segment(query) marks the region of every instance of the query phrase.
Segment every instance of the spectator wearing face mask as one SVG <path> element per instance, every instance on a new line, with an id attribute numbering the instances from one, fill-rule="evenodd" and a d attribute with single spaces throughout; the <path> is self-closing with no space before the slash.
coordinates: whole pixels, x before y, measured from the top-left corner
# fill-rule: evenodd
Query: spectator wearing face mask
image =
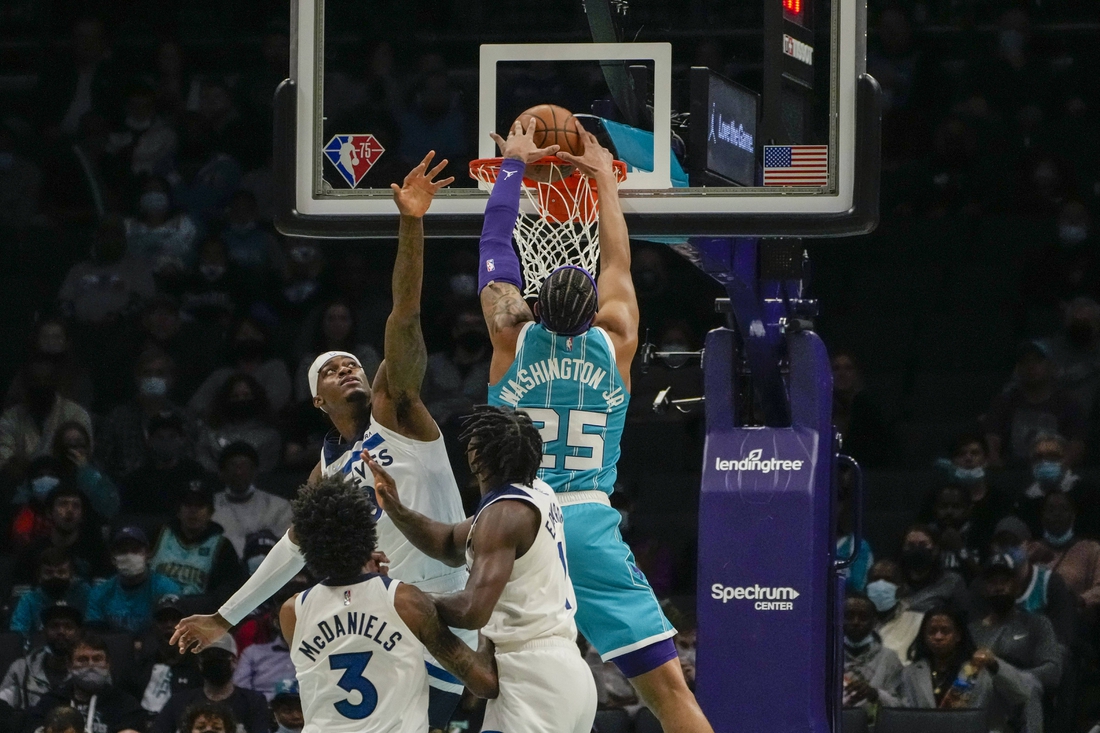
<path id="1" fill-rule="evenodd" d="M 229 258 L 225 242 L 220 236 L 212 235 L 204 239 L 199 249 L 197 266 L 181 286 L 181 312 L 204 334 L 223 333 L 226 327 L 237 315 L 243 304 L 250 301 L 253 288 L 246 273 Z"/>
<path id="2" fill-rule="evenodd" d="M 850 595 L 845 599 L 844 616 L 844 663 L 843 704 L 847 707 L 876 707 L 880 705 L 891 707 L 897 705 L 902 671 L 902 665 L 895 652 L 883 646 L 875 631 L 876 608 L 866 596 Z"/>
<path id="3" fill-rule="evenodd" d="M 293 675 L 276 683 L 273 690 L 273 696 L 270 704 L 277 724 L 276 733 L 301 733 L 304 726 L 304 718 L 299 691 L 298 681 Z"/>
<path id="4" fill-rule="evenodd" d="M 168 393 L 169 399 L 184 402 L 218 364 L 216 350 L 208 348 L 210 343 L 219 341 L 223 337 L 224 326 L 213 332 L 205 332 L 196 324 L 189 322 L 181 310 L 179 296 L 194 271 L 190 269 L 177 280 L 171 283 L 161 280 L 162 291 L 147 302 L 140 319 L 140 332 L 134 335 L 132 353 L 139 355 L 148 351 L 159 351 L 171 357 L 174 367 Z"/>
<path id="5" fill-rule="evenodd" d="M 1050 312 L 1063 303 L 1082 296 L 1095 299 L 1099 298 L 1097 279 L 1100 262 L 1097 257 L 1094 229 L 1088 207 L 1079 200 L 1069 200 L 1062 204 L 1058 211 L 1053 232 L 1048 243 L 1037 249 L 1021 266 L 1021 300 L 1024 306 L 1038 312 Z"/>
<path id="6" fill-rule="evenodd" d="M 42 629 L 44 633 L 44 642 L 34 648 L 25 656 L 12 662 L 0 683 L 0 700 L 16 710 L 28 710 L 36 705 L 43 696 L 59 689 L 69 677 L 69 660 L 72 649 L 81 632 L 82 614 L 79 609 L 62 601 L 56 601 L 42 610 Z"/>
<path id="7" fill-rule="evenodd" d="M 1018 592 L 1018 566 L 1010 555 L 994 555 L 987 562 L 980 579 L 983 602 L 987 610 L 968 625 L 976 646 L 990 650 L 999 662 L 1008 663 L 1022 673 L 1022 684 L 1028 695 L 1023 711 L 1024 731 L 1043 731 L 1043 695 L 1054 691 L 1062 680 L 1064 651 L 1058 641 L 1051 623 L 1045 616 L 1022 610 L 1017 602 Z"/>
<path id="8" fill-rule="evenodd" d="M 299 334 L 313 312 L 331 297 L 326 270 L 326 259 L 320 247 L 313 241 L 292 237 L 281 237 L 280 242 L 282 253 L 282 267 L 265 286 L 265 302 L 270 303 L 281 324 L 277 335 L 281 343 L 289 343 Z"/>
<path id="9" fill-rule="evenodd" d="M 171 400 L 171 393 L 175 384 L 176 372 L 174 360 L 160 349 L 151 349 L 142 353 L 138 359 L 134 373 L 136 393 L 131 399 L 113 409 L 104 420 L 97 442 L 99 460 L 109 473 L 116 476 L 125 476 L 143 465 L 147 460 L 150 449 L 148 438 L 154 418 L 168 414 L 177 416 L 184 428 L 186 438 L 183 455 L 191 455 L 195 445 L 206 435 L 203 426 L 185 409 Z"/>
<path id="10" fill-rule="evenodd" d="M 34 582 L 38 559 L 47 548 L 54 547 L 66 551 L 72 559 L 76 575 L 86 581 L 104 577 L 110 572 L 110 566 L 99 526 L 92 524 L 88 519 L 85 496 L 77 488 L 69 484 L 61 483 L 51 491 L 46 500 L 49 511 L 50 529 L 49 534 L 32 542 L 18 554 L 12 577 L 17 583 L 30 584 Z"/>
<path id="11" fill-rule="evenodd" d="M 278 412 L 289 402 L 291 395 L 291 381 L 286 365 L 281 359 L 270 356 L 269 339 L 266 329 L 254 318 L 244 318 L 232 329 L 230 345 L 232 365 L 215 370 L 203 383 L 192 397 L 188 405 L 198 415 L 213 416 L 216 400 L 230 378 L 239 375 L 246 375 L 261 385 L 269 407 L 274 412 Z"/>
<path id="12" fill-rule="evenodd" d="M 145 715 L 137 700 L 114 684 L 108 647 L 101 638 L 87 634 L 75 642 L 70 656 L 69 667 L 70 679 L 57 689 L 44 695 L 29 712 L 27 730 L 33 731 L 40 726 L 51 711 L 60 706 L 69 706 L 79 711 L 88 723 L 83 729 L 92 733 L 126 733 L 144 731 Z"/>
<path id="13" fill-rule="evenodd" d="M 58 316 L 44 318 L 36 323 L 30 351 L 55 358 L 58 377 L 57 387 L 59 395 L 78 404 L 87 410 L 91 409 L 94 401 L 94 387 L 89 373 L 72 342 L 66 321 Z M 9 405 L 21 402 L 27 397 L 29 375 L 24 367 L 13 379 L 3 403 Z"/>
<path id="14" fill-rule="evenodd" d="M 225 534 L 239 553 L 243 553 L 246 539 L 252 533 L 267 530 L 280 537 L 286 532 L 292 522 L 292 513 L 289 502 L 282 498 L 256 488 L 254 481 L 260 465 L 258 452 L 249 443 L 237 442 L 224 447 L 218 459 L 220 474 L 225 490 L 217 493 L 214 498 L 215 513 L 212 519 L 224 528 Z"/>
<path id="15" fill-rule="evenodd" d="M 1043 501 L 1040 520 L 1043 535 L 1027 544 L 1028 557 L 1031 563 L 1048 568 L 1062 579 L 1070 590 L 1078 596 L 1080 608 L 1085 610 L 1091 623 L 1095 623 L 1096 610 L 1100 608 L 1100 542 L 1077 536 L 1076 527 L 1076 511 L 1072 497 L 1066 493 L 1056 492 L 1047 495 Z"/>
<path id="16" fill-rule="evenodd" d="M 125 476 L 122 481 L 124 505 L 128 511 L 140 514 L 161 514 L 194 485 L 213 480 L 213 476 L 200 463 L 188 456 L 188 440 L 184 420 L 179 413 L 170 411 L 155 415 L 148 419 L 145 457 L 143 463 L 136 469 Z"/>
<path id="17" fill-rule="evenodd" d="M 79 422 L 91 436 L 92 431 L 90 415 L 83 407 L 61 396 L 58 390 L 60 376 L 56 359 L 47 354 L 32 354 L 27 366 L 28 386 L 25 399 L 0 413 L 0 471 L 18 482 L 23 479 L 28 463 L 37 456 L 50 454 L 59 426 L 69 422 Z"/>
<path id="18" fill-rule="evenodd" d="M 87 604 L 90 588 L 85 581 L 75 576 L 72 559 L 64 550 L 57 548 L 47 548 L 38 559 L 37 584 L 21 596 L 12 614 L 9 627 L 12 632 L 20 633 L 27 637 L 42 630 L 46 622 L 45 611 L 57 604 L 63 604 L 72 609 L 82 617 Z"/>
<path id="19" fill-rule="evenodd" d="M 91 436 L 80 422 L 69 422 L 61 425 L 56 432 L 53 445 L 53 455 L 58 461 L 62 479 L 71 482 L 83 492 L 90 506 L 100 520 L 110 520 L 118 513 L 120 502 L 119 489 L 111 479 L 97 467 L 93 458 Z"/>
<path id="20" fill-rule="evenodd" d="M 169 184 L 161 177 L 149 176 L 143 182 L 135 216 L 126 219 L 126 235 L 128 252 L 147 261 L 157 279 L 172 282 L 177 281 L 194 264 L 196 243 L 199 232 L 195 222 L 186 214 L 174 209 Z"/>
<path id="21" fill-rule="evenodd" d="M 1058 640 L 1068 649 L 1073 649 L 1077 636 L 1076 599 L 1063 580 L 1049 568 L 1031 563 L 1027 550 L 1031 535 L 1027 527 L 1019 518 L 1010 516 L 1003 519 L 997 527 L 991 549 L 994 554 L 1004 555 L 1012 558 L 1017 578 L 1017 603 L 1024 611 L 1044 615 L 1050 620 Z M 975 582 L 975 595 L 981 598 L 981 579 Z"/>
<path id="22" fill-rule="evenodd" d="M 178 596 L 168 595 L 161 598 L 154 611 L 154 625 L 142 640 L 135 659 L 135 668 L 132 674 L 132 688 L 140 694 L 141 707 L 150 715 L 150 722 L 164 707 L 173 695 L 199 688 L 202 683 L 196 656 L 192 654 L 180 654 L 177 646 L 170 643 L 176 624 L 184 617 Z"/>
<path id="23" fill-rule="evenodd" d="M 492 354 L 492 349 L 484 319 L 479 310 L 464 309 L 455 315 L 450 328 L 450 348 L 446 351 L 435 352 L 429 355 L 421 395 L 429 412 L 439 425 L 444 425 L 472 412 L 474 406 L 487 402 L 487 387 L 489 383 L 489 365 Z"/>
<path id="24" fill-rule="evenodd" d="M 64 313 L 80 323 L 99 325 L 108 324 L 132 312 L 141 301 L 152 296 L 156 289 L 151 270 L 145 261 L 127 253 L 124 221 L 118 217 L 105 216 L 95 230 L 90 258 L 74 265 L 67 274 L 58 295 Z"/>
<path id="25" fill-rule="evenodd" d="M 354 354 L 359 360 L 368 379 L 373 379 L 381 360 L 376 350 L 370 344 L 358 342 L 358 327 L 356 313 L 351 303 L 340 299 L 328 302 L 320 309 L 317 319 L 303 333 L 299 340 L 301 354 L 295 377 L 295 400 L 300 403 L 308 402 L 312 408 L 312 399 L 308 379 L 309 366 L 319 353 L 331 351 L 343 351 Z M 427 367 L 430 374 L 431 361 Z"/>
<path id="26" fill-rule="evenodd" d="M 1059 333 L 1045 342 L 1049 348 L 1058 376 L 1058 386 L 1074 403 L 1081 414 L 1092 415 L 1100 390 L 1100 303 L 1090 297 L 1077 297 L 1066 306 L 1063 327 Z"/>
<path id="27" fill-rule="evenodd" d="M 988 451 L 984 435 L 977 433 L 963 433 L 954 439 L 951 447 L 950 459 L 939 462 L 946 474 L 946 483 L 963 487 L 969 494 L 969 520 L 970 528 L 967 534 L 969 543 L 980 548 L 988 548 L 996 522 L 1011 510 L 1010 494 L 997 480 L 997 475 L 989 470 Z M 921 521 L 931 523 L 935 521 L 935 502 L 938 492 L 931 491 L 919 515 Z"/>
<path id="28" fill-rule="evenodd" d="M 125 156 L 129 161 L 130 172 L 135 176 L 162 174 L 170 169 L 172 158 L 178 146 L 178 137 L 172 126 L 158 114 L 155 92 L 151 86 L 140 82 L 131 85 L 127 93 L 124 112 L 123 129 L 112 137 L 112 147 L 116 148 L 116 155 Z"/>
<path id="29" fill-rule="evenodd" d="M 928 612 L 910 652 L 911 663 L 902 673 L 900 707 L 932 709 L 986 709 L 989 715 L 988 730 L 992 733 L 1016 730 L 1009 723 L 1019 706 L 1027 702 L 1032 683 L 1010 664 L 1001 660 L 988 648 L 977 648 L 968 626 L 965 613 L 948 605 L 937 605 Z"/>
<path id="30" fill-rule="evenodd" d="M 221 526 L 211 520 L 214 510 L 213 492 L 209 484 L 196 482 L 179 496 L 176 515 L 162 530 L 157 540 L 150 563 L 154 570 L 179 583 L 185 596 L 203 596 L 204 604 L 215 610 L 245 581 L 238 557 Z"/>
<path id="31" fill-rule="evenodd" d="M 270 406 L 263 387 L 257 380 L 246 374 L 235 374 L 225 381 L 216 395 L 209 418 L 210 430 L 208 441 L 199 453 L 199 457 L 206 467 L 212 470 L 220 465 L 220 453 L 228 446 L 235 443 L 243 443 L 251 446 L 256 453 L 259 472 L 266 473 L 276 469 L 281 453 L 281 436 L 272 421 Z"/>
<path id="32" fill-rule="evenodd" d="M 271 715 L 267 700 L 262 694 L 241 688 L 233 684 L 233 674 L 237 665 L 238 651 L 232 636 L 227 634 L 198 654 L 199 668 L 203 681 L 202 687 L 172 696 L 153 723 L 150 733 L 173 733 L 184 711 L 194 705 L 216 703 L 228 707 L 243 728 L 245 733 L 269 733 Z"/>
<path id="33" fill-rule="evenodd" d="M 1100 537 L 1100 489 L 1084 480 L 1066 464 L 1067 442 L 1060 435 L 1045 433 L 1036 437 L 1031 449 L 1031 471 L 1034 481 L 1025 489 L 1015 511 L 1027 524 L 1032 533 L 1036 535 L 1041 533 L 1040 518 L 1042 502 L 1047 495 L 1057 492 L 1066 493 L 1072 497 L 1078 509 L 1077 525 L 1082 534 Z"/>
<path id="34" fill-rule="evenodd" d="M 1006 391 L 994 398 L 985 419 L 986 438 L 990 449 L 990 463 L 996 466 L 1025 464 L 1031 456 L 1033 442 L 1038 434 L 1055 433 L 1066 436 L 1065 463 L 1071 466 L 1077 465 L 1084 456 L 1087 427 L 1085 418 L 1065 391 L 1059 388 L 1049 346 L 1043 342 L 1031 340 L 1024 343 L 1018 348 L 1014 382 Z"/>
<path id="35" fill-rule="evenodd" d="M 252 192 L 243 189 L 235 192 L 229 202 L 226 212 L 226 223 L 219 236 L 225 244 L 229 260 L 242 270 L 252 276 L 263 275 L 272 270 L 281 262 L 281 252 L 273 235 L 264 227 L 260 225 L 256 198 Z"/>
<path id="36" fill-rule="evenodd" d="M 43 456 L 32 461 L 28 467 L 26 481 L 17 488 L 11 502 L 17 506 L 11 528 L 10 540 L 13 548 L 19 549 L 48 536 L 51 530 L 50 511 L 48 500 L 51 492 L 62 483 L 60 462 L 52 456 Z"/>
<path id="37" fill-rule="evenodd" d="M 926 526 L 918 525 L 909 529 L 904 538 L 901 550 L 901 565 L 907 593 L 905 599 L 912 610 L 923 613 L 939 602 L 951 602 L 961 608 L 967 608 L 967 586 L 959 574 L 942 568 L 941 549 L 935 532 Z"/>
<path id="38" fill-rule="evenodd" d="M 907 654 L 911 644 L 916 638 L 923 617 L 922 613 L 910 610 L 907 603 L 899 599 L 899 592 L 904 582 L 900 567 L 895 561 L 886 559 L 878 561 L 870 568 L 866 590 L 868 598 L 875 607 L 875 630 L 883 646 L 895 652 L 904 666 L 909 663 Z"/>
<path id="39" fill-rule="evenodd" d="M 980 569 L 982 548 L 973 538 L 973 526 L 970 520 L 971 509 L 969 492 L 962 486 L 949 484 L 942 487 L 936 492 L 933 505 L 934 519 L 930 526 L 938 534 L 941 547 L 941 561 L 944 568 L 959 573 L 965 581 L 972 580 Z"/>
<path id="40" fill-rule="evenodd" d="M 152 625 L 154 608 L 161 597 L 171 594 L 180 595 L 182 590 L 178 583 L 149 568 L 149 544 L 144 532 L 139 527 L 124 527 L 115 533 L 110 546 L 111 559 L 118 574 L 93 588 L 89 598 L 85 622 L 90 626 L 99 626 L 113 631 L 144 632 Z"/>
<path id="41" fill-rule="evenodd" d="M 238 687 L 262 693 L 273 704 L 278 684 L 287 678 L 294 678 L 294 665 L 291 660 L 289 648 L 280 631 L 279 609 L 285 601 L 293 595 L 284 590 L 274 596 L 269 605 L 267 620 L 272 641 L 252 644 L 241 651 L 239 661 L 234 673 L 233 682 Z"/>

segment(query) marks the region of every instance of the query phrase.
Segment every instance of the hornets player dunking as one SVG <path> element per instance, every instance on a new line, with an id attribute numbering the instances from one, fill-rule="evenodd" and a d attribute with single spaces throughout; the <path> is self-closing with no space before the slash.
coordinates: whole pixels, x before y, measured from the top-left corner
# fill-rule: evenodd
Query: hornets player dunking
<path id="1" fill-rule="evenodd" d="M 610 506 L 630 390 L 630 366 L 638 345 L 639 311 L 630 272 L 629 237 L 618 196 L 612 156 L 589 132 L 581 132 L 585 150 L 581 156 L 539 148 L 533 142 L 534 120 L 526 131 L 517 123 L 506 140 L 493 133 L 504 160 L 486 209 L 480 248 L 479 293 L 494 349 L 490 372 L 489 403 L 522 409 L 539 425 L 545 448 L 538 477 L 554 488 L 563 513 L 568 565 L 577 600 L 576 625 L 605 661 L 615 662 L 668 731 L 712 732 L 710 726 L 684 680 L 672 639 L 675 633 L 618 530 L 619 513 Z M 519 209 L 521 179 L 526 164 L 553 153 L 595 180 L 599 197 L 600 274 L 597 281 L 583 269 L 569 265 L 558 268 L 541 285 L 534 313 L 522 298 L 522 271 L 510 238 Z"/>
<path id="2" fill-rule="evenodd" d="M 423 268 L 423 219 L 436 192 L 454 179 L 435 180 L 446 165 L 446 159 L 429 171 L 433 153 L 429 153 L 400 186 L 394 185 L 394 197 L 401 214 L 397 253 L 392 278 L 393 308 L 386 324 L 384 360 L 371 384 L 356 356 L 343 352 L 327 352 L 318 356 L 310 367 L 308 377 L 315 406 L 325 412 L 333 424 L 336 434 L 325 442 L 320 461 L 309 479 L 313 484 L 323 476 L 346 476 L 373 498 L 373 480 L 362 459 L 364 449 L 409 487 L 409 502 L 422 512 L 440 521 L 459 522 L 465 516 L 440 431 L 421 400 L 420 391 L 428 358 L 419 319 Z M 250 580 L 212 616 L 193 616 L 181 621 L 172 642 L 201 649 L 241 620 L 305 566 L 292 529 L 273 549 Z M 415 549 L 393 526 L 385 514 L 377 514 L 378 549 L 390 559 L 389 575 L 428 592 L 441 593 L 462 589 L 467 578 L 464 568 L 451 567 L 432 559 Z M 434 728 L 444 728 L 461 697 L 462 684 L 429 656 L 426 660 L 431 690 L 431 721 Z M 476 645 L 476 633 L 461 630 L 457 634 L 472 646 Z"/>

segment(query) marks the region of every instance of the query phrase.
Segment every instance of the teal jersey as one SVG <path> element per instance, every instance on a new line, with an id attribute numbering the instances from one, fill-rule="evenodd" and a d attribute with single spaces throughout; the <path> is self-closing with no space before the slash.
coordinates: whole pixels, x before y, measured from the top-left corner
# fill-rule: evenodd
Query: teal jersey
<path id="1" fill-rule="evenodd" d="M 613 492 L 629 395 L 618 371 L 612 340 L 602 328 L 593 327 L 579 336 L 570 337 L 553 334 L 540 324 L 530 322 L 523 327 L 517 342 L 516 358 L 506 374 L 488 390 L 489 403 L 525 410 L 539 429 L 544 443 L 544 456 L 538 476 L 557 492 L 598 490 L 609 494 Z"/>

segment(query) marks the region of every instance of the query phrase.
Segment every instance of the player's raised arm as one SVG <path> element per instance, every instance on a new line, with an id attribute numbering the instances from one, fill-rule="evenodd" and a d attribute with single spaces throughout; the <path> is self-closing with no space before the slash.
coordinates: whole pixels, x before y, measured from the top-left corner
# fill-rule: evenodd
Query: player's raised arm
<path id="1" fill-rule="evenodd" d="M 537 534 L 541 518 L 539 512 L 524 501 L 503 500 L 494 503 L 482 511 L 472 537 L 474 560 L 466 586 L 462 591 L 433 597 L 444 622 L 452 628 L 479 629 L 486 625 L 512 573 L 515 560 L 528 550 Z"/>
<path id="2" fill-rule="evenodd" d="M 499 147 L 504 159 L 486 207 L 479 249 L 479 291 L 483 312 L 494 349 L 490 377 L 495 383 L 514 360 L 519 331 L 525 323 L 535 318 L 522 296 L 523 277 L 519 259 L 512 244 L 512 232 L 518 215 L 523 173 L 527 164 L 557 152 L 558 145 L 540 148 L 533 141 L 536 121 L 533 117 L 525 131 L 519 121 L 514 124 L 506 140 L 495 132 L 489 133 Z"/>
<path id="3" fill-rule="evenodd" d="M 382 425 L 417 439 L 432 440 L 438 436 L 438 429 L 420 400 L 420 390 L 426 369 L 427 353 L 420 322 L 424 240 L 423 219 L 437 191 L 453 181 L 453 177 L 436 180 L 449 161 L 444 160 L 429 170 L 434 154 L 432 150 L 406 177 L 402 185 L 392 184 L 394 199 L 401 214 L 398 237 L 398 247 L 392 278 L 393 307 L 386 325 L 384 350 L 385 358 L 376 378 L 374 387 L 373 414 Z"/>
<path id="4" fill-rule="evenodd" d="M 401 504 L 394 479 L 370 457 L 368 452 L 364 451 L 363 458 L 373 474 L 375 496 L 379 506 L 408 540 L 423 553 L 453 567 L 459 567 L 465 564 L 465 547 L 472 520 L 468 519 L 456 524 L 448 524 L 436 521 Z"/>
<path id="5" fill-rule="evenodd" d="M 600 273 L 597 283 L 599 306 L 594 323 L 608 331 L 616 348 L 616 359 L 623 380 L 629 388 L 630 366 L 638 345 L 639 309 L 630 271 L 631 259 L 628 232 L 618 194 L 618 182 L 614 174 L 612 153 L 600 145 L 595 135 L 583 130 L 584 154 L 579 156 L 559 151 L 558 157 L 576 166 L 585 174 L 595 179 L 599 198 Z"/>
<path id="6" fill-rule="evenodd" d="M 473 651 L 447 628 L 431 600 L 416 587 L 403 583 L 395 591 L 394 606 L 401 618 L 432 655 L 446 670 L 460 679 L 472 693 L 481 698 L 496 698 L 500 692 L 493 643 L 482 636 L 477 653 Z"/>

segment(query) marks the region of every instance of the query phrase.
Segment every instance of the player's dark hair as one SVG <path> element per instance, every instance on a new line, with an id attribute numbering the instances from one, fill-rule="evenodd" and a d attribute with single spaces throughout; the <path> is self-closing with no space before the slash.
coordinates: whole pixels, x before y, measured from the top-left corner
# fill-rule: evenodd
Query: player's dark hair
<path id="1" fill-rule="evenodd" d="M 179 732 L 184 733 L 191 733 L 197 720 L 201 717 L 219 719 L 223 724 L 226 733 L 231 733 L 237 729 L 237 721 L 231 708 L 221 703 L 200 702 L 190 706 L 186 709 L 179 722 Z"/>
<path id="2" fill-rule="evenodd" d="M 590 325 L 598 310 L 598 300 L 596 288 L 592 277 L 581 268 L 569 266 L 556 269 L 543 283 L 538 294 L 538 316 L 545 327 L 556 334 L 573 336 L 584 332 Z"/>
<path id="3" fill-rule="evenodd" d="M 295 533 L 307 565 L 316 577 L 324 579 L 350 579 L 358 576 L 376 548 L 375 507 L 364 491 L 342 477 L 323 477 L 317 482 L 304 485 L 292 504 Z"/>
<path id="4" fill-rule="evenodd" d="M 513 483 L 528 485 L 535 481 L 543 456 L 543 443 L 538 430 L 527 413 L 506 407 L 484 405 L 476 408 L 474 413 L 465 419 L 463 432 L 458 436 L 461 442 L 476 449 L 473 471 L 488 475 L 493 482 L 501 484 Z"/>

